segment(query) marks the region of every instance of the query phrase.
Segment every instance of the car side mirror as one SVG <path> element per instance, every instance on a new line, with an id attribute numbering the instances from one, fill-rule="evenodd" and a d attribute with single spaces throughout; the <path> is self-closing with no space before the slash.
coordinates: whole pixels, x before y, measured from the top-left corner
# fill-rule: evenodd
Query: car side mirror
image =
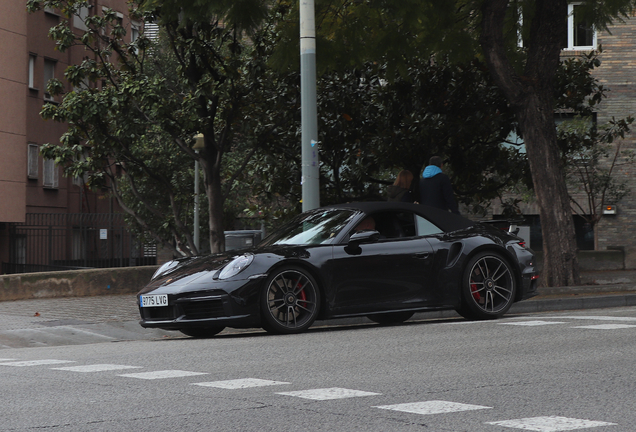
<path id="1" fill-rule="evenodd" d="M 362 230 L 364 231 L 357 232 L 352 235 L 349 240 L 349 246 L 356 245 L 366 243 L 372 243 L 377 242 L 380 238 L 380 232 L 373 230 Z"/>

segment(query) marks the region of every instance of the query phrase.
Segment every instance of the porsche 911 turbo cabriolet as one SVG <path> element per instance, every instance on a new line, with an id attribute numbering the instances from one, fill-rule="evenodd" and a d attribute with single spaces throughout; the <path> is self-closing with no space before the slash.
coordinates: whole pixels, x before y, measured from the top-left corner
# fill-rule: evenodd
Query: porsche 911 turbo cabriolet
<path id="1" fill-rule="evenodd" d="M 142 327 L 176 330 L 193 337 L 211 337 L 227 327 L 242 328 L 262 327 L 270 333 L 289 334 L 305 331 L 317 320 L 365 315 L 379 324 L 392 324 L 407 321 L 415 312 L 453 309 L 467 319 L 493 319 L 504 315 L 513 303 L 537 295 L 537 275 L 534 253 L 513 233 L 451 213 L 416 204 L 389 202 L 365 202 L 328 206 L 305 212 L 275 231 L 255 247 L 217 254 L 177 259 L 162 265 L 138 295 Z"/>

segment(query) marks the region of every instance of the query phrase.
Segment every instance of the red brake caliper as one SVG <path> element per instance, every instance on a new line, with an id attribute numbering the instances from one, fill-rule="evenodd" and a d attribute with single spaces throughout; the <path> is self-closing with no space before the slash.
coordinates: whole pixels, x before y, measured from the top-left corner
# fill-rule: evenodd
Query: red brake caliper
<path id="1" fill-rule="evenodd" d="M 478 301 L 481 299 L 481 296 L 479 292 L 478 291 L 477 285 L 474 283 L 472 283 L 470 284 L 471 292 L 475 300 Z"/>
<path id="2" fill-rule="evenodd" d="M 298 295 L 298 299 L 301 300 L 306 300 L 306 295 L 304 291 L 305 290 L 301 290 Z M 304 302 L 299 304 L 301 305 L 301 306 L 306 308 L 307 306 L 308 305 Z M 298 287 L 300 287 L 300 283 L 299 282 Z"/>

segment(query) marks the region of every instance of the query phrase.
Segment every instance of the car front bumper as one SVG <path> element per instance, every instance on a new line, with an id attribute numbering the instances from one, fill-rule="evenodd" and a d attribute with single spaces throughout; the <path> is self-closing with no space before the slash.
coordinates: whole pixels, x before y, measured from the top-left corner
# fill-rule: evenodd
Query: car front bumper
<path id="1" fill-rule="evenodd" d="M 178 330 L 184 328 L 224 327 L 228 326 L 242 328 L 260 326 L 260 316 L 258 304 L 258 290 L 248 285 L 243 289 L 230 293 L 223 290 L 216 290 L 168 294 L 168 305 L 156 307 L 142 307 L 139 302 L 140 325 L 145 328 L 159 328 L 167 330 Z"/>

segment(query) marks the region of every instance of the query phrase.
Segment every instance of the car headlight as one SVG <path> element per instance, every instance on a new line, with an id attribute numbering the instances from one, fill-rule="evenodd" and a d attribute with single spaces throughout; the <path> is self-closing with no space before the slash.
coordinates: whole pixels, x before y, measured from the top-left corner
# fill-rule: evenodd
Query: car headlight
<path id="1" fill-rule="evenodd" d="M 166 274 L 175 268 L 180 264 L 177 260 L 172 260 L 165 263 L 156 270 L 151 279 L 151 281 L 156 279 L 165 274 Z"/>
<path id="2" fill-rule="evenodd" d="M 224 267 L 218 275 L 218 279 L 226 279 L 234 276 L 249 266 L 253 262 L 254 256 L 252 255 L 242 255 L 236 257 L 228 264 Z"/>

